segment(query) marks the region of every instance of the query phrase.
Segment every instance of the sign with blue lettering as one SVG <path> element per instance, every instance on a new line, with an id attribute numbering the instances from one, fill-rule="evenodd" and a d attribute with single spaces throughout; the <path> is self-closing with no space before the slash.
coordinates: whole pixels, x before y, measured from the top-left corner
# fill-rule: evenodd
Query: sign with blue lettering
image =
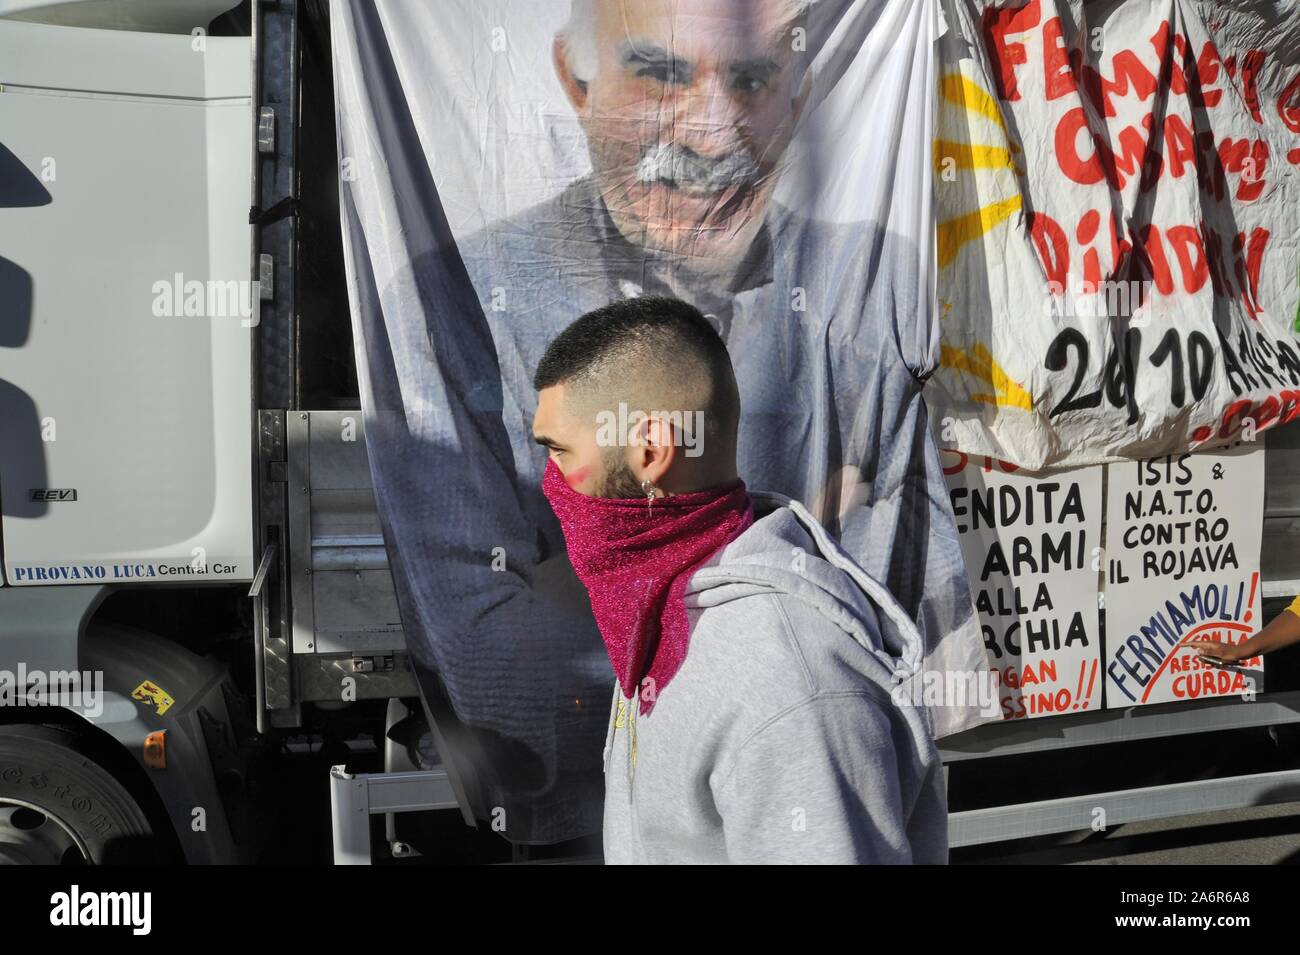
<path id="1" fill-rule="evenodd" d="M 1114 707 L 1251 693 L 1261 688 L 1263 661 L 1258 656 L 1233 667 L 1217 667 L 1201 660 L 1188 643 L 1205 638 L 1238 645 L 1259 630 L 1262 598 L 1259 570 L 1264 494 L 1264 443 L 1239 442 L 1215 452 L 1176 455 L 1108 466 L 1106 573 L 1105 579 L 1107 707 Z"/>

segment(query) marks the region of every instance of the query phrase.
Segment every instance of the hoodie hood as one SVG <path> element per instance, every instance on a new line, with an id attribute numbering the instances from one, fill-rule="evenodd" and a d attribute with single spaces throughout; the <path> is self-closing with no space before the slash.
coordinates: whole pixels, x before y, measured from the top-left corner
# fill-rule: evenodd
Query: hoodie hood
<path id="1" fill-rule="evenodd" d="M 686 607 L 708 608 L 760 592 L 780 593 L 805 602 L 866 649 L 880 662 L 880 670 L 872 675 L 888 689 L 920 670 L 925 646 L 916 625 L 886 587 L 869 575 L 800 502 L 775 492 L 750 491 L 755 510 L 755 525 L 719 551 L 694 574 L 685 590 Z"/>
<path id="2" fill-rule="evenodd" d="M 913 621 L 885 586 L 869 575 L 800 502 L 777 492 L 749 490 L 755 521 L 741 535 L 715 552 L 694 573 L 685 586 L 683 602 L 688 610 L 713 608 L 756 594 L 773 593 L 806 602 L 845 636 L 868 650 L 871 664 L 863 674 L 889 692 L 921 672 L 925 643 Z M 606 770 L 615 729 L 627 729 L 630 737 L 627 772 L 629 784 L 635 772 L 636 746 L 635 696 L 626 701 L 616 686 L 606 742 Z"/>

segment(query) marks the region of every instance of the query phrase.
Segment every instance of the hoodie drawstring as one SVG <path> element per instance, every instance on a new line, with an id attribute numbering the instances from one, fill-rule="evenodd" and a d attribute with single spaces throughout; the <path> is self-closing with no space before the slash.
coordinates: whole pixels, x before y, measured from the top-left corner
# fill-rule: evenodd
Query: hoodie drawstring
<path id="1" fill-rule="evenodd" d="M 640 701 L 639 694 L 635 693 L 628 706 L 630 735 L 628 784 L 629 802 L 631 801 L 632 791 L 632 785 L 635 773 L 636 755 L 636 712 Z"/>
<path id="2" fill-rule="evenodd" d="M 627 754 L 625 769 L 625 775 L 628 783 L 629 801 L 631 801 L 631 788 L 635 772 L 636 744 L 635 712 L 640 699 L 636 693 L 630 700 L 622 696 L 621 688 L 616 680 L 610 713 L 610 724 L 607 733 L 604 755 L 604 770 L 607 776 L 612 758 L 612 752 L 617 728 L 624 728 L 628 731 Z"/>
<path id="3" fill-rule="evenodd" d="M 612 753 L 613 739 L 615 732 L 617 707 L 621 692 L 616 680 L 612 698 L 609 719 L 609 726 L 607 733 L 603 757 L 604 761 L 604 772 L 608 773 Z"/>

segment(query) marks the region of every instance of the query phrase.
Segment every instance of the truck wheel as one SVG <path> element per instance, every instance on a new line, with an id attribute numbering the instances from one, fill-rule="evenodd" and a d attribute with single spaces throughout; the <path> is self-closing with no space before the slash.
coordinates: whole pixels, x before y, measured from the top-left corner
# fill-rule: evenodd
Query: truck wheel
<path id="1" fill-rule="evenodd" d="M 146 814 L 124 786 L 92 758 L 87 742 L 71 729 L 57 725 L 0 725 L 0 864 L 148 864 L 160 861 L 156 840 Z"/>

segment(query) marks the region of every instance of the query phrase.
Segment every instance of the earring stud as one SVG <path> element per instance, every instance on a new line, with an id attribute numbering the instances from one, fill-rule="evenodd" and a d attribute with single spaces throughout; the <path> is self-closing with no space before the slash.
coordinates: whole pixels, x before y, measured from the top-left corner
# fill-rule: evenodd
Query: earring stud
<path id="1" fill-rule="evenodd" d="M 654 491 L 655 485 L 648 479 L 643 479 L 640 486 L 647 497 L 647 508 L 648 514 L 651 510 L 655 496 Z"/>

